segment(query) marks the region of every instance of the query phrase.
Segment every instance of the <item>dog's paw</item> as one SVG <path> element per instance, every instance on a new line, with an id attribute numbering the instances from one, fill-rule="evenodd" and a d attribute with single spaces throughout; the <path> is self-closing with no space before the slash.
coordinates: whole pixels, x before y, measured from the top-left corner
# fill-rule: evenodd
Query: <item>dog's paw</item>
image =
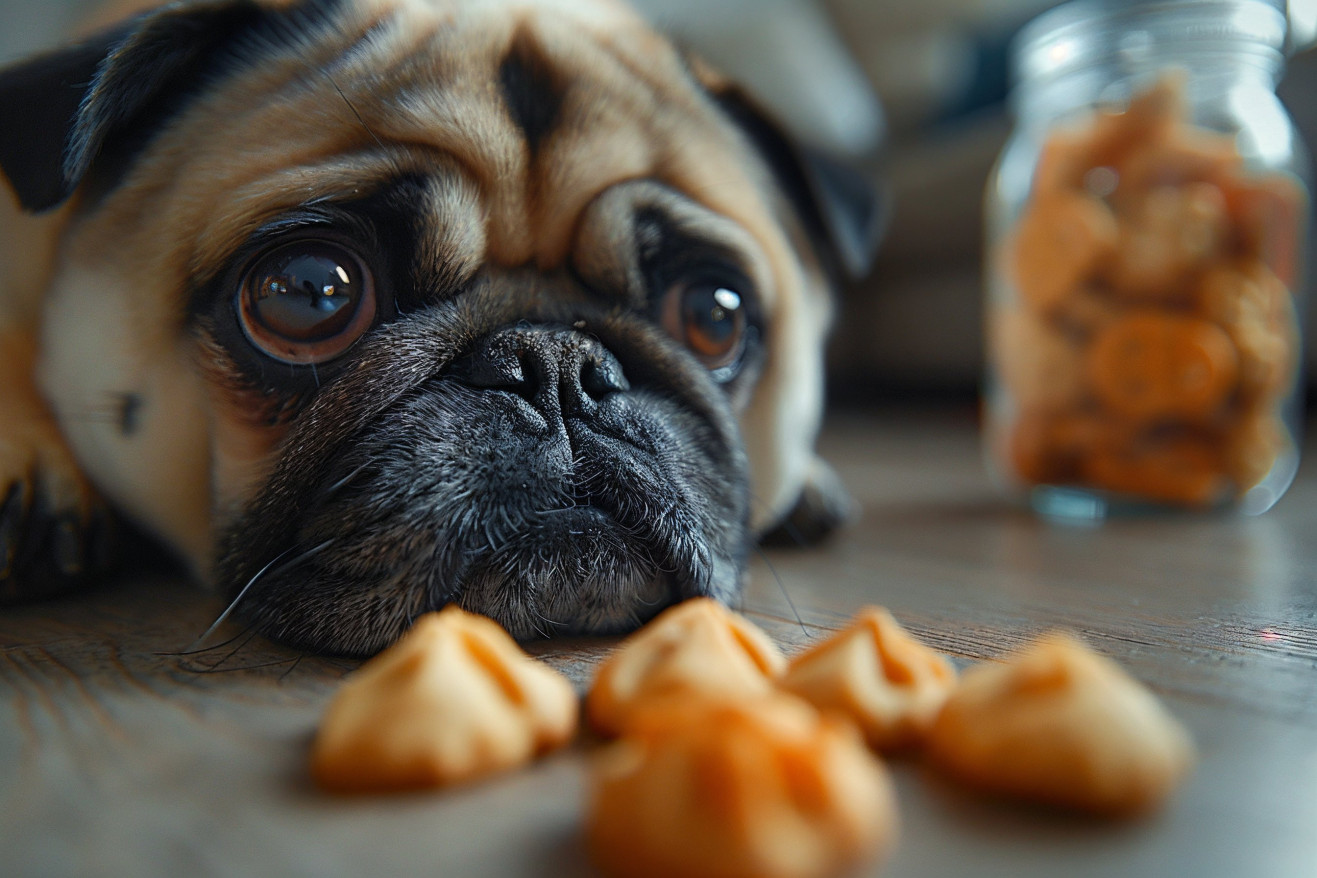
<path id="1" fill-rule="evenodd" d="M 10 482 L 0 508 L 0 603 L 48 596 L 76 587 L 108 569 L 112 563 L 113 527 L 112 517 L 101 502 L 92 495 L 67 504 L 59 491 L 51 491 L 46 477 Z"/>
<path id="2" fill-rule="evenodd" d="M 761 540 L 766 546 L 806 546 L 818 543 L 858 516 L 859 507 L 833 469 L 817 457 L 812 464 L 799 498 L 789 513 L 773 528 L 766 532 Z"/>
<path id="3" fill-rule="evenodd" d="M 113 524 L 109 511 L 86 479 L 42 402 L 20 376 L 0 386 L 0 410 L 5 414 L 0 426 L 0 603 L 45 596 L 75 587 L 107 569 L 112 560 Z"/>

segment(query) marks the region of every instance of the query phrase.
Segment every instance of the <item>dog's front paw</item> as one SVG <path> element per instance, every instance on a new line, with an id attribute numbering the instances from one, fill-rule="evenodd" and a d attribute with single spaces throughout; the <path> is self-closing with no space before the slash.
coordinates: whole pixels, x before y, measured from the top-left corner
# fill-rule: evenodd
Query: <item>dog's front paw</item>
<path id="1" fill-rule="evenodd" d="M 843 526 L 857 517 L 860 508 L 835 472 L 827 464 L 816 458 L 813 462 L 796 504 L 780 522 L 763 536 L 762 542 L 767 545 L 807 546 L 819 543 Z"/>
<path id="2" fill-rule="evenodd" d="M 59 492 L 48 491 L 46 479 L 39 477 L 10 483 L 0 507 L 0 603 L 51 595 L 77 586 L 109 568 L 112 560 L 112 518 L 100 501 L 91 496 L 67 506 L 58 498 Z"/>
<path id="3" fill-rule="evenodd" d="M 112 519 L 106 507 L 82 473 L 42 400 L 36 394 L 22 370 L 0 383 L 0 412 L 5 413 L 0 425 L 0 602 L 47 596 L 76 586 L 107 569 L 112 559 Z"/>

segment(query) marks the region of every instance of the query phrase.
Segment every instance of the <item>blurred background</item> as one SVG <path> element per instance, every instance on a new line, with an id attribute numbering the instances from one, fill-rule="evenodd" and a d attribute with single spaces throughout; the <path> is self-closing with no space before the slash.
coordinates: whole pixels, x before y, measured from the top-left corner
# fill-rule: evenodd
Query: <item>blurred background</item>
<path id="1" fill-rule="evenodd" d="M 1056 3 L 1043 0 L 682 0 L 633 0 L 659 25 L 749 86 L 802 140 L 880 171 L 891 187 L 891 223 L 871 274 L 846 290 L 831 354 L 833 396 L 842 401 L 971 399 L 977 391 L 982 362 L 980 261 L 982 245 L 981 203 L 985 180 L 1011 125 L 1006 109 L 1008 43 L 1025 22 Z M 1291 58 L 1280 92 L 1311 148 L 1317 137 L 1317 0 L 1274 0 L 1290 17 Z M 56 43 L 95 0 L 0 0 L 0 63 Z M 1307 358 L 1310 395 L 1317 375 L 1317 355 L 1310 344 Z M 1309 307 L 1309 339 L 1317 338 L 1317 311 Z"/>

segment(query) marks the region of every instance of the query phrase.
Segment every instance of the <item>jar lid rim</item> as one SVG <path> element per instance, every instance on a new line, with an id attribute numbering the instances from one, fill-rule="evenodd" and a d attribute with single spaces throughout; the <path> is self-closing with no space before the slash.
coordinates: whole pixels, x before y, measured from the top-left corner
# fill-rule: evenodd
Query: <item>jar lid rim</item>
<path id="1" fill-rule="evenodd" d="M 1286 14 L 1269 0 L 1197 0 L 1191 4 L 1180 0 L 1072 0 L 1039 15 L 1023 27 L 1010 44 L 1016 83 L 1040 74 L 1060 73 L 1120 49 L 1122 40 L 1126 40 L 1142 25 L 1162 29 L 1157 35 L 1161 41 L 1181 46 L 1246 45 L 1273 54 L 1278 67 L 1284 60 L 1283 53 L 1287 32 Z M 1081 39 L 1090 45 L 1101 39 L 1092 29 L 1099 23 L 1110 23 L 1112 40 L 1096 49 L 1081 50 L 1075 45 Z M 1193 16 L 1193 22 L 1185 22 L 1184 16 Z"/>

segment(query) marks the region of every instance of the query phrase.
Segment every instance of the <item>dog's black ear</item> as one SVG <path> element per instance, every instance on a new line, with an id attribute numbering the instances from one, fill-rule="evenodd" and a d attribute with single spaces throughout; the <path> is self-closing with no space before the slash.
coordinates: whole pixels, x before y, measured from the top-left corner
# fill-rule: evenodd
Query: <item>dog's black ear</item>
<path id="1" fill-rule="evenodd" d="M 79 45 L 49 53 L 0 72 L 0 165 L 24 208 L 37 212 L 60 204 L 95 171 L 98 185 L 110 187 L 160 128 L 213 75 L 224 49 L 272 14 L 249 0 L 173 4 L 96 36 Z"/>
<path id="2" fill-rule="evenodd" d="M 41 56 L 0 72 L 0 147 L 0 163 L 23 207 L 29 210 L 41 210 L 54 206 L 66 198 L 71 189 L 64 175 L 65 147 L 87 90 L 112 47 L 124 38 L 124 34 L 105 34 L 93 41 Z"/>
<path id="3" fill-rule="evenodd" d="M 779 185 L 798 213 L 828 270 L 837 278 L 859 279 L 867 272 L 887 222 L 890 201 L 875 179 L 817 149 L 797 144 L 737 85 L 719 84 L 708 88 L 719 106 L 746 134 L 766 160 Z"/>

